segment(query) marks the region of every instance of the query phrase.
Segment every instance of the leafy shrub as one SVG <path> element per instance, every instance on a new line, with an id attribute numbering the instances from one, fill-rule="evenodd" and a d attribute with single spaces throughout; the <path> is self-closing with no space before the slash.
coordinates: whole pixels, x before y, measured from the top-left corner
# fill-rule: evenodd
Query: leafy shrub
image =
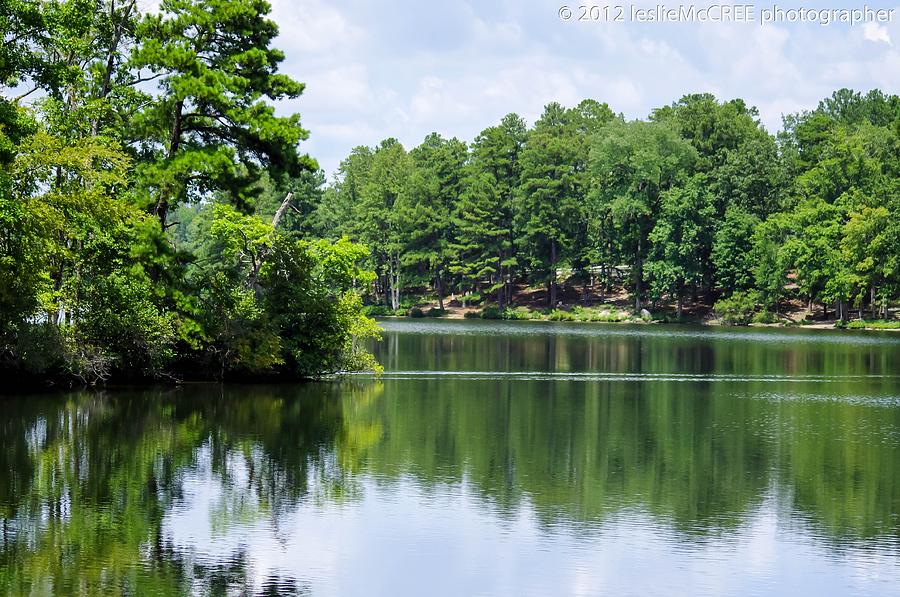
<path id="1" fill-rule="evenodd" d="M 613 312 L 605 311 L 591 313 L 589 321 L 594 322 L 598 322 L 615 323 L 629 320 L 629 316 L 618 311 Z"/>
<path id="2" fill-rule="evenodd" d="M 12 345 L 5 351 L 0 350 L 0 371 L 7 369 L 14 369 L 29 376 L 54 375 L 66 369 L 66 339 L 62 328 L 47 321 L 46 323 L 30 324 L 24 323 L 18 326 Z M 8 362 L 4 357 L 3 352 L 8 352 Z"/>
<path id="3" fill-rule="evenodd" d="M 408 312 L 408 316 L 412 318 L 425 318 L 425 312 L 421 308 L 417 307 L 411 307 Z"/>
<path id="4" fill-rule="evenodd" d="M 900 321 L 870 320 L 858 320 L 847 323 L 846 328 L 849 329 L 900 329 Z"/>
<path id="5" fill-rule="evenodd" d="M 400 297 L 399 308 L 403 309 L 410 310 L 414 307 L 417 307 L 421 301 L 421 297 L 410 295 L 411 296 Z"/>
<path id="6" fill-rule="evenodd" d="M 549 313 L 547 318 L 551 321 L 577 321 L 578 319 L 576 315 L 570 312 L 557 309 L 554 309 Z"/>
<path id="7" fill-rule="evenodd" d="M 757 298 L 753 293 L 741 292 L 736 292 L 731 297 L 722 299 L 716 302 L 714 306 L 714 311 L 723 322 L 728 325 L 747 325 L 752 320 L 757 307 Z"/>
<path id="8" fill-rule="evenodd" d="M 393 315 L 393 311 L 388 307 L 382 304 L 375 305 L 367 305 L 362 308 L 362 314 L 369 317 L 381 317 Z"/>
<path id="9" fill-rule="evenodd" d="M 777 322 L 777 318 L 773 312 L 767 310 L 763 310 L 755 314 L 752 319 L 753 323 L 764 324 L 769 324 Z"/>
<path id="10" fill-rule="evenodd" d="M 105 276 L 100 275 L 84 276 L 78 282 L 81 299 L 75 306 L 75 317 L 78 323 L 73 340 L 78 349 L 73 354 L 76 358 L 75 371 L 84 370 L 86 378 L 76 373 L 86 383 L 105 380 L 112 371 L 129 377 L 158 376 L 174 356 L 173 348 L 176 336 L 176 313 L 162 311 L 154 304 L 152 287 L 147 279 L 115 271 Z"/>
<path id="11" fill-rule="evenodd" d="M 503 319 L 512 320 L 530 320 L 541 319 L 542 315 L 540 312 L 534 311 L 522 306 L 511 308 L 506 308 L 503 313 Z"/>
<path id="12" fill-rule="evenodd" d="M 464 318 L 467 319 L 479 319 L 482 317 L 481 316 L 480 312 L 476 311 L 466 311 L 464 314 Z"/>
<path id="13" fill-rule="evenodd" d="M 447 314 L 445 309 L 436 308 L 432 307 L 424 314 L 428 317 L 433 318 L 442 317 Z"/>
<path id="14" fill-rule="evenodd" d="M 494 305 L 485 306 L 481 312 L 481 318 L 484 319 L 492 319 L 490 320 L 502 319 L 502 314 L 498 306 Z"/>

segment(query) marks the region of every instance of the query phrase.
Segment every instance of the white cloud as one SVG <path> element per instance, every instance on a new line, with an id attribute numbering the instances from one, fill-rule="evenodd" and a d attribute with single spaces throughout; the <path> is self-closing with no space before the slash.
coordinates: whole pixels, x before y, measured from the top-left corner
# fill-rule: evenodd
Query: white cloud
<path id="1" fill-rule="evenodd" d="M 358 113 L 366 110 L 368 105 L 372 101 L 374 93 L 369 83 L 368 70 L 364 64 L 341 64 L 329 69 L 323 69 L 312 72 L 305 79 L 307 86 L 303 104 L 309 109 L 335 110 L 349 109 Z"/>
<path id="2" fill-rule="evenodd" d="M 365 36 L 365 29 L 349 21 L 341 11 L 329 3 L 316 0 L 299 3 L 288 0 L 272 0 L 272 17 L 279 24 L 280 34 L 279 41 L 284 48 L 303 54 L 320 54 L 331 51 L 337 47 L 355 44 Z"/>
<path id="3" fill-rule="evenodd" d="M 782 114 L 814 107 L 822 97 L 843 86 L 866 90 L 877 86 L 891 93 L 900 88 L 900 54 L 892 44 L 892 36 L 900 34 L 897 23 L 850 28 L 845 26 L 787 25 L 584 23 L 559 21 L 555 7 L 541 0 L 504 1 L 493 3 L 417 3 L 412 0 L 395 0 L 375 6 L 359 0 L 316 0 L 298 5 L 289 0 L 274 0 L 274 17 L 282 29 L 277 43 L 287 54 L 284 70 L 309 85 L 302 99 L 287 103 L 282 109 L 300 112 L 313 137 L 306 147 L 330 173 L 353 146 L 393 136 L 409 147 L 418 144 L 431 130 L 468 140 L 509 112 L 517 112 L 532 122 L 550 100 L 572 105 L 587 97 L 608 102 L 613 109 L 631 118 L 645 117 L 652 108 L 673 102 L 686 93 L 711 92 L 723 99 L 739 97 L 760 108 L 762 121 L 772 130 L 780 126 Z"/>
<path id="4" fill-rule="evenodd" d="M 874 22 L 868 22 L 863 27 L 863 35 L 865 39 L 874 42 L 880 42 L 892 45 L 891 37 L 888 32 L 887 28 Z"/>

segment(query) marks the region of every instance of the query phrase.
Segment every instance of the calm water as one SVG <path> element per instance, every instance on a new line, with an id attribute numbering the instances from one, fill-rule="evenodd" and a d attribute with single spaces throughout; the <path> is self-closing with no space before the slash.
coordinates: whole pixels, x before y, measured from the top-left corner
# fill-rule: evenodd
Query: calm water
<path id="1" fill-rule="evenodd" d="M 385 322 L 385 340 L 375 348 L 387 371 L 379 382 L 365 377 L 297 386 L 189 386 L 176 390 L 98 392 L 2 399 L 0 470 L 0 592 L 12 594 L 80 594 L 541 595 L 897 595 L 900 591 L 900 334 L 698 329 L 681 327 L 520 323 Z"/>

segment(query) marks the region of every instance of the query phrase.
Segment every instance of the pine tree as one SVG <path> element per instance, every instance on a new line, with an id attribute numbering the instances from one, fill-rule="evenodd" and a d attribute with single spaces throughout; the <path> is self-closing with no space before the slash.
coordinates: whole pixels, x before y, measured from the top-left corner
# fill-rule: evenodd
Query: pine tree
<path id="1" fill-rule="evenodd" d="M 383 140 L 372 156 L 371 164 L 360 191 L 359 200 L 353 211 L 355 226 L 354 238 L 368 247 L 372 253 L 377 276 L 376 293 L 380 290 L 384 297 L 386 305 L 395 310 L 399 308 L 400 294 L 402 286 L 402 267 L 401 258 L 404 245 L 404 224 L 402 217 L 404 213 L 397 204 L 407 192 L 414 166 L 412 159 L 400 143 L 394 138 Z"/>
<path id="2" fill-rule="evenodd" d="M 466 168 L 464 186 L 454 214 L 456 233 L 452 246 L 453 260 L 451 271 L 460 275 L 468 285 L 487 283 L 489 292 L 496 291 L 501 309 L 512 300 L 512 273 L 518 264 L 515 253 L 513 221 L 514 197 L 519 185 L 520 167 L 519 161 L 526 134 L 526 125 L 518 115 L 509 114 L 496 126 L 483 130 L 472 144 L 470 161 Z"/>
<path id="3" fill-rule="evenodd" d="M 441 309 L 444 309 L 445 279 L 451 256 L 450 244 L 454 234 L 453 211 L 462 191 L 462 178 L 467 155 L 466 144 L 456 139 L 446 140 L 436 133 L 431 133 L 422 144 L 410 152 L 414 165 L 407 189 L 397 206 L 403 234 L 402 263 L 409 273 L 411 280 L 433 285 Z"/>
<path id="4" fill-rule="evenodd" d="M 526 145 L 521 157 L 521 177 L 516 212 L 519 247 L 533 276 L 545 282 L 548 292 L 548 305 L 557 304 L 557 277 L 559 265 L 570 258 L 570 252 L 577 235 L 577 227 L 582 218 L 583 198 L 579 191 L 580 176 L 578 170 L 577 126 L 573 113 L 556 103 L 546 105 L 544 112 L 528 135 Z"/>
<path id="5" fill-rule="evenodd" d="M 244 208 L 251 206 L 257 190 L 256 181 L 261 171 L 266 169 L 277 179 L 283 174 L 297 176 L 304 170 L 315 170 L 315 161 L 298 154 L 297 144 L 308 136 L 296 115 L 277 117 L 273 106 L 265 101 L 298 97 L 305 86 L 276 71 L 284 53 L 270 46 L 279 32 L 275 23 L 267 18 L 271 6 L 264 0 L 163 0 L 159 13 L 146 15 L 137 29 L 138 45 L 131 56 L 130 67 L 140 72 L 143 79 L 157 81 L 158 92 L 145 97 L 146 108 L 133 117 L 130 133 L 138 160 L 138 175 L 147 205 L 165 228 L 169 209 L 184 201 L 199 199 L 216 190 L 225 194 L 234 205 Z"/>

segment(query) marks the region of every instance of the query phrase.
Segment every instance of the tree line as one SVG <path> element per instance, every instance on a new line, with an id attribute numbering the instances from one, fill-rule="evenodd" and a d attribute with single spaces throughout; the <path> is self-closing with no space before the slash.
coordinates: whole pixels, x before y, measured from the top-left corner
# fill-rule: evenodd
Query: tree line
<path id="1" fill-rule="evenodd" d="M 777 312 L 786 298 L 802 297 L 847 320 L 852 308 L 885 318 L 898 295 L 898 148 L 900 100 L 891 94 L 839 90 L 810 111 L 787 116 L 777 137 L 768 133 L 747 103 L 698 93 L 653 111 L 645 120 L 628 122 L 605 104 L 587 99 L 571 109 L 551 102 L 532 127 L 512 113 L 468 143 L 432 134 L 409 152 L 395 139 L 352 150 L 328 185 L 315 160 L 298 150 L 308 135 L 297 115 L 277 115 L 273 102 L 301 95 L 304 85 L 278 71 L 285 55 L 272 45 L 278 31 L 265 0 L 164 0 L 156 12 L 141 13 L 135 0 L 0 1 L 0 356 L 0 368 L 11 378 L 104 380 L 110 378 L 287 374 L 305 376 L 376 365 L 358 340 L 378 333 L 373 321 L 363 316 L 360 293 L 394 311 L 408 295 L 433 294 L 442 309 L 447 295 L 508 309 L 524 285 L 544 286 L 550 307 L 574 287 L 587 297 L 626 288 L 637 312 L 648 306 L 718 301 L 724 310 Z"/>
<path id="2" fill-rule="evenodd" d="M 292 238 L 279 224 L 284 213 L 296 208 L 289 193 L 263 218 L 252 214 L 262 192 L 260 178 L 299 180 L 319 170 L 315 161 L 298 149 L 307 134 L 297 115 L 277 116 L 272 102 L 301 95 L 303 85 L 277 70 L 285 55 L 271 46 L 278 32 L 265 0 L 163 0 L 156 12 L 142 13 L 136 0 L 0 0 L 0 369 L 5 379 L 102 381 L 108 379 L 284 374 L 306 376 L 376 365 L 357 340 L 378 332 L 373 321 L 363 316 L 357 287 L 371 276 L 358 265 L 368 252 L 344 240 L 336 242 Z M 201 203 L 211 208 L 207 224 L 189 239 L 177 239 L 175 213 L 181 206 Z"/>
<path id="3" fill-rule="evenodd" d="M 376 277 L 370 289 L 373 300 L 397 310 L 402 293 L 433 293 L 442 308 L 448 293 L 494 302 L 503 311 L 513 299 L 515 284 L 543 285 L 548 306 L 557 305 L 560 284 L 602 294 L 621 284 L 630 292 L 635 312 L 647 305 L 673 304 L 679 317 L 687 300 L 776 312 L 786 298 L 802 298 L 845 320 L 852 312 L 885 318 L 900 289 L 900 197 L 898 193 L 900 98 L 874 90 L 864 94 L 842 88 L 810 110 L 784 117 L 783 130 L 773 136 L 761 124 L 757 110 L 739 99 L 720 101 L 710 94 L 693 94 L 651 112 L 645 120 L 627 121 L 604 103 L 588 99 L 571 108 L 550 102 L 531 128 L 516 113 L 483 130 L 470 144 L 433 133 L 409 152 L 392 137 L 373 147 L 357 147 L 342 161 L 333 182 L 321 188 L 307 186 L 305 232 L 335 238 L 346 236 L 367 246 Z"/>

